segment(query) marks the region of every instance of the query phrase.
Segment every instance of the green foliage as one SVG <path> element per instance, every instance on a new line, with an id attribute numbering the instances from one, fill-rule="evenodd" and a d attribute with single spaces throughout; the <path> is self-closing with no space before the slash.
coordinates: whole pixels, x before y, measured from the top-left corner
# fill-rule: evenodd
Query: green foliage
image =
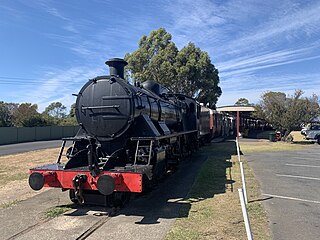
<path id="1" fill-rule="evenodd" d="M 286 96 L 286 94 L 281 92 L 267 92 L 262 95 L 260 103 L 256 106 L 257 110 L 255 114 L 256 117 L 262 118 L 272 124 L 274 128 L 281 131 L 287 135 L 293 130 L 298 130 L 301 128 L 301 124 L 304 124 L 309 122 L 320 114 L 318 101 L 318 97 L 315 95 L 308 97 L 302 98 L 303 92 L 302 90 L 296 90 L 293 96 Z"/>
<path id="2" fill-rule="evenodd" d="M 72 205 L 61 205 L 63 206 L 59 206 L 51 208 L 46 211 L 46 213 L 45 213 L 47 218 L 53 218 L 57 217 L 62 214 L 72 209 Z"/>
<path id="3" fill-rule="evenodd" d="M 78 123 L 76 117 L 76 105 L 77 104 L 73 103 L 70 108 L 70 109 L 69 113 L 67 117 L 62 119 L 61 120 L 59 123 L 60 126 L 74 126 L 78 125 Z"/>
<path id="4" fill-rule="evenodd" d="M 7 127 L 12 126 L 12 115 L 10 111 L 8 103 L 6 103 L 2 101 L 0 101 L 0 127 Z"/>
<path id="5" fill-rule="evenodd" d="M 196 97 L 200 101 L 213 107 L 221 93 L 221 89 L 218 85 L 219 81 L 218 71 L 212 63 L 208 54 L 195 46 L 193 43 L 190 43 L 179 51 L 172 41 L 172 36 L 164 28 L 160 28 L 151 32 L 149 36 L 143 36 L 139 42 L 139 47 L 135 52 L 126 54 L 125 59 L 128 63 L 126 70 L 127 76 L 132 78 L 136 82 L 143 82 L 147 80 L 153 80 L 167 87 L 173 91 L 185 94 L 192 97 Z"/>
<path id="6" fill-rule="evenodd" d="M 208 103 L 210 107 L 213 107 L 221 93 L 221 89 L 218 86 L 219 80 L 218 71 L 211 62 L 210 58 L 207 52 L 201 51 L 201 49 L 196 47 L 193 43 L 189 43 L 186 47 L 182 48 L 179 52 L 176 59 L 177 81 L 178 88 L 173 89 L 178 92 L 181 92 L 187 95 L 196 97 L 199 102 Z"/>
<path id="7" fill-rule="evenodd" d="M 44 119 L 42 115 L 37 112 L 38 107 L 36 104 L 26 103 L 22 103 L 13 111 L 12 116 L 13 121 L 13 125 L 17 127 L 27 127 L 42 126 L 46 126 L 47 124 L 46 120 Z"/>
<path id="8" fill-rule="evenodd" d="M 78 123 L 75 117 L 68 117 L 63 119 L 60 121 L 59 121 L 58 125 L 61 126 L 74 126 L 78 125 Z"/>
<path id="9" fill-rule="evenodd" d="M 78 124 L 75 115 L 75 103 L 71 105 L 70 111 L 68 115 L 66 113 L 66 108 L 62 103 L 58 102 L 53 102 L 47 107 L 46 108 L 42 115 L 43 115 L 49 125 L 54 125 L 65 126 L 76 125 Z"/>
<path id="10" fill-rule="evenodd" d="M 75 103 L 71 105 L 70 111 L 68 115 L 66 113 L 66 108 L 62 103 L 58 102 L 53 102 L 48 106 L 42 114 L 43 117 L 46 121 L 48 125 L 70 126 L 72 126 L 78 125 L 75 115 Z"/>
<path id="11" fill-rule="evenodd" d="M 139 42 L 139 47 L 136 51 L 131 54 L 127 53 L 124 59 L 129 63 L 126 69 L 135 82 L 143 82 L 147 80 L 152 80 L 156 81 L 160 83 L 170 83 L 174 81 L 176 74 L 174 66 L 175 60 L 178 50 L 173 42 L 171 42 L 172 37 L 170 33 L 167 33 L 164 28 L 159 28 L 159 29 L 150 33 L 149 37 L 145 36 L 142 37 Z"/>
<path id="12" fill-rule="evenodd" d="M 76 110 L 75 112 L 76 108 L 76 104 L 74 103 L 73 103 L 70 108 L 69 117 L 71 118 L 75 118 L 76 116 L 76 112 L 75 114 Z"/>
<path id="13" fill-rule="evenodd" d="M 17 109 L 18 105 L 19 104 L 13 103 L 8 103 L 1 101 L 0 102 L 0 127 L 8 127 L 13 126 L 13 112 Z"/>
<path id="14" fill-rule="evenodd" d="M 37 113 L 36 114 L 23 119 L 23 121 L 21 123 L 22 126 L 25 127 L 36 127 L 47 126 L 48 124 L 48 123 L 44 117 L 41 114 Z"/>
<path id="15" fill-rule="evenodd" d="M 53 102 L 47 107 L 43 113 L 55 118 L 65 118 L 66 116 L 66 108 L 62 103 L 58 102 Z"/>
<path id="16" fill-rule="evenodd" d="M 6 103 L 0 100 L 0 127 L 8 127 L 12 126 L 19 127 L 31 127 L 40 126 L 59 125 L 63 126 L 78 125 L 77 121 L 75 117 L 75 103 L 71 107 L 70 113 L 68 116 L 65 114 L 66 110 L 65 106 L 58 102 L 50 104 L 42 114 L 38 113 L 38 108 L 36 104 L 28 103 L 23 103 L 19 104 L 15 103 Z"/>
<path id="17" fill-rule="evenodd" d="M 244 98 L 239 98 L 235 104 L 235 105 L 240 106 L 249 106 L 252 104 L 250 104 L 248 99 Z"/>

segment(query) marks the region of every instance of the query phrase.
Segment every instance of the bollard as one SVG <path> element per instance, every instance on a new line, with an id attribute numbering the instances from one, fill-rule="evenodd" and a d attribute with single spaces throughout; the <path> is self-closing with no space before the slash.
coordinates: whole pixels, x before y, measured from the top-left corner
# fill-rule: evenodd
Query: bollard
<path id="1" fill-rule="evenodd" d="M 247 237 L 248 240 L 252 240 L 253 238 L 251 230 L 250 223 L 246 207 L 244 200 L 244 196 L 242 188 L 238 189 L 240 200 L 240 202 L 242 210 L 245 226 Z"/>
<path id="2" fill-rule="evenodd" d="M 248 203 L 247 195 L 246 186 L 244 173 L 243 162 L 240 162 L 240 168 L 241 174 L 242 184 L 243 192 L 246 206 Z"/>

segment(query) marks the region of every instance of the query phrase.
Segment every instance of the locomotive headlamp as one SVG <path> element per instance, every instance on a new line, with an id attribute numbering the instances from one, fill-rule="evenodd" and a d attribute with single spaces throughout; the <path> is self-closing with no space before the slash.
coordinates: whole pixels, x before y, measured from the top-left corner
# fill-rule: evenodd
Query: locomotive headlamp
<path id="1" fill-rule="evenodd" d="M 115 188 L 115 182 L 114 178 L 108 175 L 103 175 L 98 179 L 97 183 L 97 187 L 100 193 L 104 195 L 108 195 L 112 194 Z"/>
<path id="2" fill-rule="evenodd" d="M 33 172 L 29 177 L 29 183 L 30 187 L 34 190 L 38 190 L 42 189 L 42 188 L 44 185 L 45 181 L 44 177 L 41 173 L 37 172 Z"/>

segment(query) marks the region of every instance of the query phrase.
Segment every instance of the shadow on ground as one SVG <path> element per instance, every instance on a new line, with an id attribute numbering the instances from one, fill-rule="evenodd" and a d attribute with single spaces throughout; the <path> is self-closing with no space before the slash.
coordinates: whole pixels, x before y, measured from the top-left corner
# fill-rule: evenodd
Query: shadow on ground
<path id="1" fill-rule="evenodd" d="M 155 224 L 160 223 L 160 219 L 170 219 L 187 217 L 191 207 L 191 203 L 201 201 L 205 199 L 214 197 L 217 194 L 224 194 L 229 187 L 233 192 L 232 167 L 231 156 L 236 154 L 236 146 L 234 141 L 227 141 L 219 143 L 212 143 L 201 148 L 197 153 L 181 162 L 177 171 L 161 181 L 154 190 L 147 194 L 141 195 L 132 200 L 122 209 L 117 213 L 118 215 L 133 216 L 137 216 L 142 217 L 140 221 L 133 222 L 136 224 Z M 101 211 L 103 213 L 111 212 L 110 208 L 101 207 L 79 206 L 75 211 L 67 214 L 73 216 L 79 216 L 88 214 L 88 211 Z M 72 204 L 72 208 L 77 207 Z"/>
<path id="2" fill-rule="evenodd" d="M 191 158 L 187 159 L 180 164 L 178 171 L 171 176 L 160 183 L 158 188 L 147 196 L 132 201 L 129 206 L 123 209 L 120 213 L 129 216 L 143 216 L 142 220 L 135 223 L 140 224 L 152 224 L 159 223 L 159 219 L 164 218 L 166 219 L 187 217 L 191 207 L 191 203 L 201 201 L 205 199 L 214 197 L 217 194 L 223 194 L 229 186 L 233 190 L 232 170 L 231 172 L 232 164 L 230 160 L 232 155 L 236 154 L 236 146 L 234 141 L 228 141 L 224 142 L 211 144 L 203 147 Z"/>
<path id="3" fill-rule="evenodd" d="M 312 140 L 308 140 L 310 141 L 293 141 L 292 144 L 307 145 L 317 144 L 317 142 Z"/>

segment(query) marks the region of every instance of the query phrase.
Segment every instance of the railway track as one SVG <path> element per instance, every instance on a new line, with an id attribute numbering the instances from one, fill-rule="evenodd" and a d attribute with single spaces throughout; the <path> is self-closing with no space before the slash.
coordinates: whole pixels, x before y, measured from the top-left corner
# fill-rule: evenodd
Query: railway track
<path id="1" fill-rule="evenodd" d="M 84 240 L 86 239 L 92 234 L 106 223 L 111 219 L 111 216 L 109 215 L 105 216 L 102 216 L 102 219 L 101 219 L 85 231 L 77 238 L 75 239 L 78 240 Z"/>
<path id="2" fill-rule="evenodd" d="M 199 155 L 193 163 L 193 168 L 189 168 L 191 159 L 182 162 L 174 177 L 170 176 L 161 181 L 158 187 L 149 193 L 143 196 L 131 199 L 122 209 L 118 209 L 91 207 L 79 207 L 55 218 L 34 220 L 44 213 L 47 209 L 64 204 L 67 204 L 69 200 L 67 195 L 62 199 L 54 199 L 58 196 L 59 191 L 48 191 L 30 199 L 22 202 L 11 209 L 4 209 L 1 216 L 8 221 L 4 221 L 2 226 L 3 230 L 11 227 L 11 229 L 3 232 L 2 239 L 26 239 L 30 240 L 35 239 L 57 239 L 61 240 L 72 239 L 95 239 L 102 234 L 106 238 L 114 238 L 129 239 L 129 236 L 139 236 L 139 238 L 152 239 L 163 239 L 170 226 L 179 215 L 179 209 L 181 204 L 177 203 L 168 202 L 168 199 L 175 199 L 183 197 L 187 194 L 193 182 L 197 170 L 206 159 L 207 155 Z M 37 223 L 32 224 L 35 220 Z"/>
<path id="3" fill-rule="evenodd" d="M 115 209 L 117 210 L 110 209 L 110 210 L 105 212 L 99 211 L 98 211 L 90 215 L 92 216 L 99 217 L 99 220 L 93 222 L 91 226 L 87 228 L 86 228 L 81 232 L 77 235 L 79 236 L 74 239 L 78 240 L 82 240 L 86 239 L 105 224 L 106 223 L 114 216 L 118 213 L 120 209 Z M 14 240 L 24 238 L 24 236 L 27 237 L 27 234 L 34 230 L 36 231 L 39 228 L 43 227 L 48 223 L 52 221 L 56 221 L 58 220 L 60 216 L 59 216 L 55 218 L 47 218 L 40 221 L 35 224 L 28 227 L 16 233 L 7 239 L 8 240 Z M 74 216 L 75 218 L 79 216 Z M 68 211 L 67 213 L 64 214 L 68 214 Z"/>
<path id="4" fill-rule="evenodd" d="M 9 240 L 13 240 L 17 239 L 27 233 L 31 231 L 41 225 L 53 219 L 47 218 L 49 219 L 45 219 L 21 231 L 6 239 Z"/>

